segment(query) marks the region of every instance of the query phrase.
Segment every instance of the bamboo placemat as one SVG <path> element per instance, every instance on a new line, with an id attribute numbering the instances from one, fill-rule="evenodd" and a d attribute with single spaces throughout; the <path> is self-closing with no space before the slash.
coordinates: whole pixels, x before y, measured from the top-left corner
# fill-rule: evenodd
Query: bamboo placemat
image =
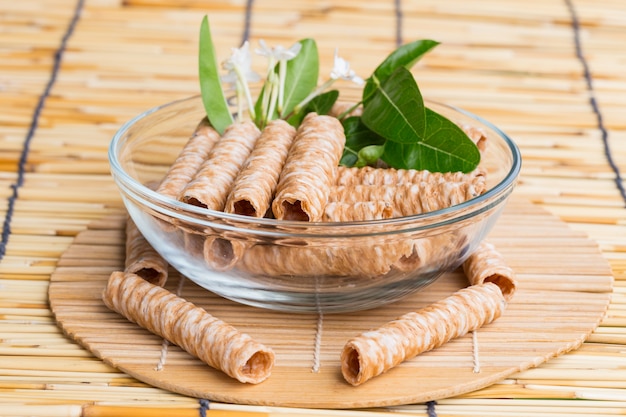
<path id="1" fill-rule="evenodd" d="M 101 223 L 80 233 L 61 258 L 51 278 L 49 295 L 52 312 L 65 333 L 106 362 L 149 384 L 190 396 L 229 403 L 316 408 L 359 408 L 409 404 L 445 398 L 473 391 L 500 381 L 513 373 L 533 367 L 578 347 L 598 325 L 608 308 L 613 280 L 608 264 L 592 241 L 568 228 L 562 221 L 522 200 L 510 202 L 490 237 L 516 272 L 519 288 L 504 315 L 490 325 L 404 363 L 387 373 L 359 387 L 350 386 L 341 376 L 339 357 L 347 338 L 379 326 L 403 314 L 436 302 L 469 284 L 461 271 L 447 273 L 426 289 L 384 307 L 348 314 L 290 314 L 243 306 L 214 295 L 189 281 L 180 282 L 180 278 L 168 279 L 168 289 L 253 337 L 276 352 L 276 364 L 269 379 L 257 386 L 244 386 L 137 326 L 106 307 L 101 298 L 110 272 L 124 270 L 124 219 Z"/>
<path id="2" fill-rule="evenodd" d="M 47 294 L 49 281 L 63 252 L 74 242 L 74 237 L 95 221 L 121 211 L 121 204 L 108 172 L 106 149 L 112 133 L 130 116 L 161 103 L 198 94 L 195 57 L 198 23 L 205 12 L 210 14 L 222 57 L 247 34 L 253 44 L 260 39 L 285 45 L 308 35 L 319 40 L 323 74 L 329 72 L 335 45 L 360 76 L 366 76 L 399 41 L 428 37 L 443 42 L 414 70 L 425 98 L 463 107 L 497 124 L 519 143 L 524 160 L 521 182 L 515 193 L 559 217 L 575 232 L 584 233 L 597 242 L 615 277 L 614 292 L 605 320 L 579 349 L 483 389 L 432 403 L 393 407 L 393 411 L 432 416 L 538 415 L 616 415 L 626 408 L 626 313 L 625 285 L 626 269 L 626 211 L 620 172 L 626 169 L 626 146 L 624 49 L 626 18 L 626 3 L 617 0 L 441 1 L 352 1 L 188 1 L 181 3 L 164 0 L 26 0 L 14 2 L 0 1 L 0 177 L 3 219 L 0 270 L 0 415 L 70 416 L 89 415 L 196 415 L 207 406 L 196 399 L 154 388 L 108 366 L 62 334 L 49 309 Z M 246 411 L 265 413 L 294 413 L 292 409 L 242 407 Z M 237 407 L 213 403 L 212 409 L 243 410 Z M 385 408 L 365 412 L 367 416 L 385 413 Z"/>

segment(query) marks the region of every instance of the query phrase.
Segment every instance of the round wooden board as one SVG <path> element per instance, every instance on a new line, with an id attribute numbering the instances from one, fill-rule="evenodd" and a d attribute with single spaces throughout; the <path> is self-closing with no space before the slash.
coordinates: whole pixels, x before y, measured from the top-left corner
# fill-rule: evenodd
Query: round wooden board
<path id="1" fill-rule="evenodd" d="M 467 284 L 462 272 L 448 273 L 426 289 L 389 306 L 358 313 L 325 315 L 279 313 L 242 305 L 220 298 L 185 279 L 180 295 L 276 350 L 276 364 L 270 378 L 259 385 L 242 384 L 207 366 L 175 346 L 164 346 L 163 340 L 106 308 L 101 300 L 101 293 L 111 272 L 122 268 L 124 252 L 124 214 L 97 222 L 79 235 L 61 258 L 50 282 L 49 300 L 57 321 L 65 333 L 104 361 L 146 383 L 189 396 L 231 403 L 314 408 L 358 408 L 416 403 L 458 395 L 485 387 L 519 371 L 536 366 L 551 358 L 577 348 L 599 324 L 609 304 L 613 281 L 608 262 L 602 257 L 596 244 L 544 210 L 513 197 L 489 238 L 500 250 L 518 275 L 519 289 L 504 315 L 476 333 L 455 340 L 438 349 L 421 355 L 358 387 L 351 387 L 341 377 L 339 355 L 347 339 L 363 331 L 380 325 L 402 314 L 443 298 Z M 166 287 L 176 292 L 180 279 L 175 273 Z"/>

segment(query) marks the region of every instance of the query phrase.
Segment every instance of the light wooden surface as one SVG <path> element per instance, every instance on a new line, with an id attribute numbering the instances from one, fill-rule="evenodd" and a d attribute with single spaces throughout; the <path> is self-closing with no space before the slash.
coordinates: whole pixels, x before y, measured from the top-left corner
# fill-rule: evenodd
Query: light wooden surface
<path id="1" fill-rule="evenodd" d="M 121 203 L 108 171 L 106 149 L 112 133 L 131 116 L 155 105 L 197 93 L 196 64 L 197 30 L 202 15 L 211 15 L 221 57 L 242 40 L 246 1 L 149 1 L 87 0 L 65 49 L 59 71 L 42 106 L 32 138 L 28 135 L 37 104 L 51 77 L 55 56 L 78 3 L 73 0 L 1 0 L 0 5 L 0 204 L 8 238 L 0 264 L 0 415 L 163 415 L 167 409 L 180 415 L 198 415 L 198 400 L 148 385 L 102 362 L 61 333 L 49 309 L 47 294 L 50 277 L 66 249 L 89 224 L 120 211 Z M 573 232 L 585 234 L 599 246 L 616 280 L 606 319 L 579 349 L 480 390 L 438 401 L 433 410 L 440 416 L 529 415 L 616 415 L 626 408 L 626 312 L 626 203 L 619 191 L 589 96 L 595 97 L 606 131 L 610 155 L 618 170 L 626 171 L 626 77 L 625 73 L 626 3 L 616 0 L 571 0 L 581 26 L 576 33 L 567 0 L 517 1 L 403 0 L 402 5 L 402 39 L 432 38 L 443 42 L 414 69 L 423 94 L 430 99 L 464 107 L 498 125 L 516 140 L 524 158 L 521 182 L 514 193 L 559 217 Z M 296 1 L 253 1 L 249 38 L 254 44 L 260 39 L 286 46 L 301 37 L 314 36 L 320 45 L 323 75 L 329 71 L 335 46 L 361 76 L 367 76 L 396 43 L 397 16 L 394 1 Z M 574 43 L 577 32 L 592 77 L 591 94 Z M 420 416 L 427 414 L 427 405 L 419 403 L 392 409 Z M 245 408 L 249 412 L 284 414 L 294 410 Z M 212 410 L 243 411 L 235 406 L 214 403 Z M 340 412 L 346 415 L 375 415 L 387 409 L 363 412 Z M 23 176 L 17 175 L 23 155 Z M 355 94 L 351 87 L 345 86 L 346 95 Z"/>

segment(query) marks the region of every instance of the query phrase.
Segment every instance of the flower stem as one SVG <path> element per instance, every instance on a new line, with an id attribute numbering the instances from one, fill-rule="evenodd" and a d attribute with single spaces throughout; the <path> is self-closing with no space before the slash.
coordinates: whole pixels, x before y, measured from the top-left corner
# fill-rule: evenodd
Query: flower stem
<path id="1" fill-rule="evenodd" d="M 249 88 L 247 82 L 245 75 L 241 71 L 238 65 L 234 67 L 238 80 L 239 81 L 237 85 L 238 86 L 238 90 L 242 90 L 245 95 L 245 98 L 247 102 L 248 110 L 251 120 L 255 120 L 256 116 L 254 106 Z"/>
<path id="2" fill-rule="evenodd" d="M 309 102 L 329 88 L 334 83 L 335 79 L 331 78 L 319 86 L 304 99 L 294 107 L 292 114 L 296 114 L 300 112 Z"/>
<path id="3" fill-rule="evenodd" d="M 283 59 L 279 61 L 279 82 L 278 99 L 278 103 L 277 108 L 279 115 L 282 115 L 283 110 L 284 106 L 284 92 L 286 75 L 287 65 L 287 61 Z"/>
<path id="4" fill-rule="evenodd" d="M 276 109 L 278 99 L 279 91 L 279 85 L 276 74 L 272 72 L 270 75 L 270 83 L 271 89 L 269 93 L 271 94 L 268 111 L 267 113 L 266 120 L 272 120 L 273 115 Z"/>
<path id="5" fill-rule="evenodd" d="M 241 81 L 238 79 L 236 82 L 237 104 L 237 114 L 236 121 L 240 122 L 242 119 L 242 117 L 244 109 L 243 103 L 244 99 L 243 94 L 243 89 L 241 85 Z"/>
<path id="6" fill-rule="evenodd" d="M 347 109 L 337 116 L 337 119 L 342 120 L 347 116 L 350 114 L 364 102 L 362 101 L 360 101 L 358 102 Z"/>

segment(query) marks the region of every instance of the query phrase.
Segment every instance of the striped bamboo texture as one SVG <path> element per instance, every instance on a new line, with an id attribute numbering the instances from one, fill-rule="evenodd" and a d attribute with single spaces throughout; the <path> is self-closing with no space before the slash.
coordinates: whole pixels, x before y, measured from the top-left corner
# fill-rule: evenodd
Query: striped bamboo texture
<path id="1" fill-rule="evenodd" d="M 0 213 L 9 219 L 0 262 L 0 415 L 33 416 L 123 416 L 198 415 L 198 400 L 150 386 L 106 364 L 60 332 L 48 305 L 48 283 L 64 252 L 87 226 L 119 214 L 122 206 L 107 169 L 106 149 L 112 133 L 130 117 L 150 107 L 197 93 L 196 56 L 198 21 L 209 12 L 221 57 L 241 41 L 245 23 L 246 1 L 86 0 L 74 30 L 69 38 L 58 73 L 39 114 L 35 111 L 52 73 L 55 57 L 78 3 L 74 0 L 0 1 Z M 626 408 L 626 282 L 626 204 L 616 185 L 615 173 L 608 162 L 581 61 L 577 56 L 570 2 L 563 0 L 492 1 L 430 0 L 401 0 L 401 39 L 431 38 L 444 42 L 420 63 L 414 72 L 425 97 L 466 108 L 497 124 L 515 139 L 523 152 L 524 166 L 516 197 L 531 201 L 564 221 L 572 231 L 585 235 L 598 244 L 615 277 L 614 290 L 605 320 L 579 349 L 477 391 L 438 401 L 433 410 L 441 416 L 616 415 Z M 329 71 L 335 46 L 361 76 L 367 76 L 384 56 L 396 46 L 399 24 L 394 1 L 338 0 L 334 2 L 254 0 L 250 22 L 250 41 L 287 44 L 304 37 L 315 37 L 319 43 L 323 75 Z M 620 0 L 571 0 L 580 24 L 581 47 L 593 80 L 593 92 L 607 130 L 611 157 L 619 170 L 626 171 L 626 76 L 624 72 L 626 29 L 626 4 Z M 212 410 L 284 414 L 293 410 L 212 404 Z M 433 405 L 419 403 L 392 409 L 418 416 L 432 415 Z M 363 412 L 329 412 L 325 414 L 371 416 L 385 413 L 385 409 Z M 90 268 L 100 275 L 111 261 L 103 258 Z M 348 97 L 359 94 L 351 86 L 340 85 Z M 34 113 L 39 115 L 33 136 L 29 137 Z M 320 411 L 302 410 L 303 415 L 324 414 Z M 102 229 L 117 227 L 100 222 Z"/>
<path id="2" fill-rule="evenodd" d="M 247 307 L 220 298 L 187 281 L 183 284 L 181 296 L 241 330 L 276 352 L 276 364 L 269 379 L 252 389 L 215 371 L 175 347 L 163 348 L 163 340 L 106 308 L 101 299 L 110 272 L 124 269 L 123 221 L 105 228 L 95 227 L 82 232 L 61 257 L 50 282 L 49 295 L 52 313 L 66 334 L 105 361 L 144 382 L 186 395 L 228 403 L 316 408 L 360 408 L 411 404 L 463 394 L 495 383 L 514 373 L 531 368 L 580 346 L 604 316 L 609 303 L 613 281 L 608 263 L 601 255 L 596 244 L 555 217 L 523 200 L 510 202 L 490 238 L 500 249 L 509 265 L 516 270 L 519 288 L 502 317 L 477 332 L 452 341 L 440 348 L 407 361 L 391 371 L 356 388 L 346 383 L 339 372 L 341 349 L 350 337 L 379 326 L 405 313 L 433 303 L 468 285 L 461 271 L 447 274 L 427 289 L 385 307 L 349 314 L 288 314 Z M 179 279 L 170 279 L 166 287 L 173 293 L 180 291 Z"/>

